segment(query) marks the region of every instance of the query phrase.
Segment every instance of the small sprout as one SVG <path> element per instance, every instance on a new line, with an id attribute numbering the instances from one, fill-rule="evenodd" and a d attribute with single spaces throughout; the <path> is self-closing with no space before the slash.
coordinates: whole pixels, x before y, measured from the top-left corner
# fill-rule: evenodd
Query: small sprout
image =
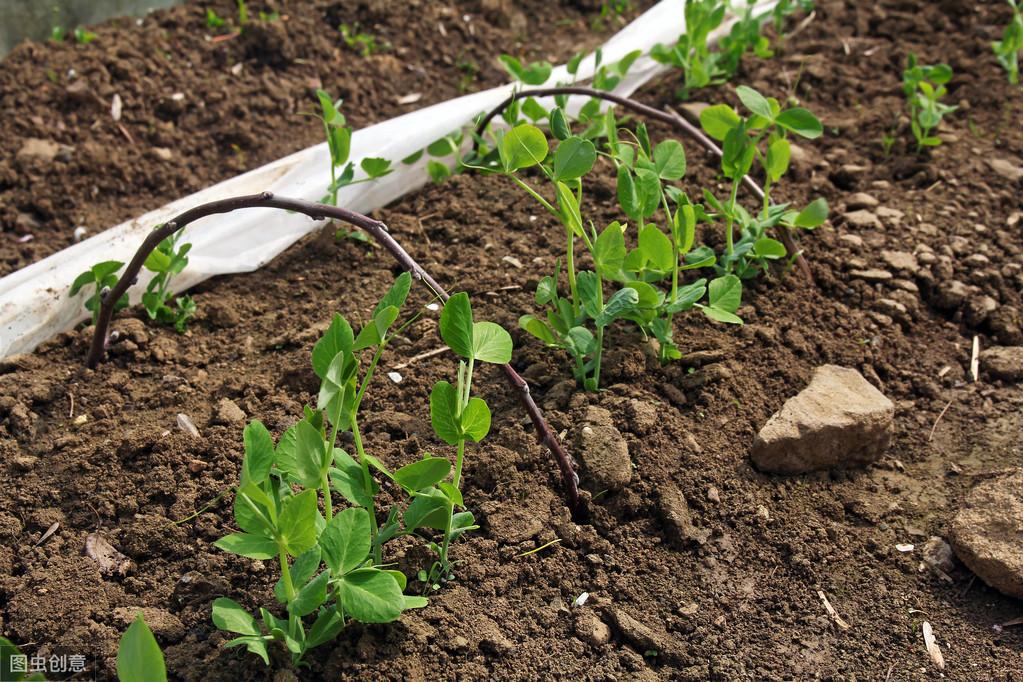
<path id="1" fill-rule="evenodd" d="M 74 30 L 73 34 L 75 41 L 79 44 L 88 44 L 94 41 L 98 36 L 94 33 L 82 27 L 78 27 Z"/>
<path id="2" fill-rule="evenodd" d="M 120 639 L 116 661 L 117 678 L 123 682 L 166 682 L 167 676 L 163 654 L 152 632 L 146 623 L 143 615 L 140 611 Z"/>
<path id="3" fill-rule="evenodd" d="M 91 312 L 93 325 L 97 322 L 105 291 L 116 285 L 118 281 L 117 272 L 125 265 L 119 261 L 104 261 L 94 265 L 88 270 L 82 273 L 74 280 L 69 291 L 70 298 L 77 295 L 82 289 L 89 286 L 93 286 L 93 292 L 84 302 L 85 309 Z M 114 313 L 128 306 L 128 296 L 124 293 L 114 306 Z"/>
<path id="4" fill-rule="evenodd" d="M 907 59 L 907 67 L 903 74 L 903 90 L 909 104 L 911 129 L 917 144 L 917 153 L 925 147 L 933 147 L 941 144 L 941 139 L 931 134 L 932 130 L 938 126 L 945 115 L 954 111 L 959 107 L 944 104 L 939 101 L 947 92 L 946 84 L 952 79 L 953 73 L 951 68 L 948 64 L 920 65 L 915 55 L 910 53 Z"/>
<path id="5" fill-rule="evenodd" d="M 342 39 L 347 46 L 358 52 L 364 58 L 383 51 L 389 50 L 391 46 L 385 41 L 378 43 L 375 37 L 370 34 L 360 31 L 360 26 L 357 21 L 353 24 L 342 23 L 338 27 L 342 35 Z"/>
<path id="6" fill-rule="evenodd" d="M 1019 56 L 1023 49 L 1023 3 L 1018 0 L 1006 0 L 1012 10 L 1012 14 L 1009 24 L 1004 28 L 1002 40 L 992 42 L 992 49 L 999 63 L 1007 73 L 1010 84 L 1016 85 L 1020 83 L 1019 72 Z"/>
<path id="7" fill-rule="evenodd" d="M 187 256 L 192 246 L 188 243 L 177 245 L 183 232 L 179 230 L 162 241 L 149 255 L 145 260 L 144 267 L 155 275 L 150 281 L 145 292 L 142 296 L 142 302 L 150 318 L 160 323 L 174 326 L 178 333 L 184 333 L 187 322 L 196 313 L 196 304 L 190 296 L 182 296 L 173 299 L 173 305 L 170 304 L 171 298 L 170 283 L 174 275 L 180 274 L 188 264 Z"/>

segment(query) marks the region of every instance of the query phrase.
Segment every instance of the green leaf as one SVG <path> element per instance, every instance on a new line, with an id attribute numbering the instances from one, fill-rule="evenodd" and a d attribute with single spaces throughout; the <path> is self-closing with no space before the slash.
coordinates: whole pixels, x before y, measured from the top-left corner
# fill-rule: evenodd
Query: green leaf
<path id="1" fill-rule="evenodd" d="M 700 308 L 706 316 L 716 321 L 725 323 L 736 324 L 742 324 L 742 319 L 733 313 L 711 306 L 704 306 Z"/>
<path id="2" fill-rule="evenodd" d="M 69 291 L 69 296 L 75 296 L 84 286 L 95 283 L 95 278 L 91 269 L 80 274 L 74 281 Z"/>
<path id="3" fill-rule="evenodd" d="M 627 287 L 616 292 L 610 298 L 604 308 L 595 320 L 595 324 L 598 328 L 607 326 L 615 319 L 635 309 L 639 301 L 639 296 L 637 290 Z"/>
<path id="4" fill-rule="evenodd" d="M 772 183 L 777 182 L 786 172 L 789 166 L 791 151 L 791 146 L 787 139 L 783 138 L 778 138 L 769 145 L 766 158 L 765 170 L 769 178 Z"/>
<path id="5" fill-rule="evenodd" d="M 654 266 L 659 271 L 666 272 L 672 269 L 674 264 L 673 246 L 670 240 L 655 224 L 650 223 L 645 225 L 639 233 L 639 248 L 643 254 Z"/>
<path id="6" fill-rule="evenodd" d="M 545 276 L 538 282 L 535 294 L 535 300 L 538 305 L 546 305 L 557 298 L 557 285 L 555 277 L 549 276 Z"/>
<path id="7" fill-rule="evenodd" d="M 630 170 L 624 165 L 618 166 L 617 177 L 617 195 L 620 206 L 623 212 L 632 220 L 641 220 L 643 211 L 643 206 L 636 185 L 635 180 Z"/>
<path id="8" fill-rule="evenodd" d="M 734 275 L 725 275 L 711 281 L 708 288 L 710 305 L 721 310 L 731 313 L 735 312 L 741 304 L 742 284 L 740 278 Z"/>
<path id="9" fill-rule="evenodd" d="M 330 364 L 322 381 L 317 401 L 317 409 L 326 410 L 328 419 L 341 430 L 348 428 L 354 406 L 355 394 L 355 374 L 357 370 L 357 364 L 354 356 L 349 352 L 342 351 L 337 354 Z"/>
<path id="10" fill-rule="evenodd" d="M 117 673 L 119 680 L 134 682 L 164 682 L 168 679 L 163 655 L 153 634 L 145 622 L 141 611 L 120 639 L 116 662 Z"/>
<path id="11" fill-rule="evenodd" d="M 239 487 L 243 487 L 249 483 L 258 484 L 266 480 L 274 461 L 275 453 L 274 443 L 269 432 L 261 422 L 254 420 L 247 425 L 243 433 L 243 438 L 245 454 L 243 461 Z"/>
<path id="12" fill-rule="evenodd" d="M 352 131 L 348 128 L 342 127 L 332 127 L 328 135 L 328 144 L 332 162 L 335 167 L 343 165 L 347 162 L 350 156 Z"/>
<path id="13" fill-rule="evenodd" d="M 435 160 L 431 159 L 427 163 L 427 172 L 433 182 L 438 183 L 451 176 L 451 170 L 445 164 Z"/>
<path id="14" fill-rule="evenodd" d="M 491 426 L 491 413 L 485 401 L 477 397 L 471 397 L 461 414 L 461 430 L 463 434 L 478 443 L 488 434 Z"/>
<path id="15" fill-rule="evenodd" d="M 394 472 L 394 480 L 404 488 L 410 491 L 416 491 L 433 486 L 446 478 L 451 471 L 451 464 L 446 458 L 427 457 L 403 467 Z"/>
<path id="16" fill-rule="evenodd" d="M 821 122 L 808 109 L 798 107 L 782 111 L 775 120 L 778 125 L 796 134 L 808 139 L 814 139 L 821 136 L 823 129 Z"/>
<path id="17" fill-rule="evenodd" d="M 472 357 L 474 328 L 470 301 L 468 295 L 464 292 L 459 292 L 449 298 L 444 307 L 440 317 L 440 330 L 442 339 L 455 354 L 467 359 Z"/>
<path id="18" fill-rule="evenodd" d="M 144 266 L 146 269 L 156 273 L 163 273 L 168 271 L 172 260 L 171 255 L 159 249 L 154 249 L 147 257 L 144 262 Z"/>
<path id="19" fill-rule="evenodd" d="M 456 389 L 447 381 L 439 381 L 431 391 L 430 400 L 431 421 L 435 432 L 439 438 L 449 445 L 456 445 L 461 439 L 461 429 L 458 414 L 458 401 Z"/>
<path id="20" fill-rule="evenodd" d="M 223 645 L 228 648 L 244 645 L 249 652 L 257 655 L 263 660 L 266 665 L 269 665 L 269 654 L 266 640 L 261 636 L 243 636 L 231 640 Z"/>
<path id="21" fill-rule="evenodd" d="M 365 568 L 349 573 L 340 581 L 339 592 L 340 599 L 346 613 L 356 620 L 365 623 L 387 623 L 395 620 L 401 615 L 405 599 L 397 581 L 389 573 L 373 568 Z"/>
<path id="22" fill-rule="evenodd" d="M 498 324 L 487 321 L 473 323 L 472 333 L 473 337 L 473 356 L 474 360 L 496 364 L 504 364 L 510 362 L 512 354 L 513 346 L 510 334 Z"/>
<path id="23" fill-rule="evenodd" d="M 306 639 L 306 649 L 314 648 L 334 639 L 343 629 L 345 624 L 343 619 L 337 612 L 336 606 L 332 605 L 319 611 L 317 618 L 308 632 Z"/>
<path id="24" fill-rule="evenodd" d="M 464 506 L 464 502 L 461 491 L 451 483 L 447 482 L 442 482 L 437 485 L 452 504 L 458 506 Z"/>
<path id="25" fill-rule="evenodd" d="M 658 144 L 654 150 L 653 157 L 656 172 L 661 179 L 671 181 L 680 180 L 686 173 L 686 159 L 683 145 L 675 140 L 665 140 Z"/>
<path id="26" fill-rule="evenodd" d="M 285 503 L 278 521 L 278 531 L 280 539 L 288 553 L 292 556 L 298 556 L 316 544 L 317 538 L 317 531 L 316 524 L 318 516 L 317 503 L 317 490 L 313 488 L 304 491 L 288 499 Z"/>
<path id="27" fill-rule="evenodd" d="M 258 636 L 261 632 L 257 622 L 240 604 L 226 597 L 221 597 L 214 600 L 212 607 L 212 620 L 217 627 L 222 630 L 239 634 Z"/>
<path id="28" fill-rule="evenodd" d="M 548 345 L 555 345 L 558 343 L 548 325 L 533 315 L 526 314 L 519 318 L 519 326 L 535 337 L 539 339 Z"/>
<path id="29" fill-rule="evenodd" d="M 361 159 L 360 166 L 369 178 L 377 178 L 382 177 L 392 172 L 390 160 L 384 158 L 372 157 Z"/>
<path id="30" fill-rule="evenodd" d="M 319 378 L 323 379 L 332 360 L 342 351 L 352 352 L 354 337 L 352 328 L 346 319 L 339 314 L 335 313 L 330 326 L 325 333 L 314 346 L 312 353 L 312 364 L 314 371 Z"/>
<path id="31" fill-rule="evenodd" d="M 826 199 L 820 197 L 809 204 L 797 215 L 794 221 L 794 225 L 806 229 L 813 229 L 821 225 L 827 220 L 829 208 Z"/>
<path id="32" fill-rule="evenodd" d="M 412 275 L 408 272 L 404 272 L 397 277 L 392 285 L 375 307 L 373 313 L 374 319 L 384 311 L 387 307 L 393 307 L 400 310 L 406 301 L 412 284 Z"/>
<path id="33" fill-rule="evenodd" d="M 652 309 L 660 305 L 663 295 L 658 292 L 658 290 L 648 283 L 641 281 L 633 281 L 626 284 L 626 287 L 636 290 L 638 296 L 637 307 L 647 309 Z"/>
<path id="34" fill-rule="evenodd" d="M 618 276 L 622 268 L 626 254 L 626 249 L 622 225 L 616 221 L 606 227 L 595 242 L 592 254 L 597 271 L 605 278 L 612 279 Z"/>
<path id="35" fill-rule="evenodd" d="M 277 556 L 279 549 L 277 543 L 272 539 L 259 535 L 241 532 L 243 533 L 233 533 L 223 537 L 214 542 L 215 546 L 225 551 L 252 559 L 263 560 L 271 559 Z"/>
<path id="36" fill-rule="evenodd" d="M 313 612 L 321 606 L 327 599 L 327 587 L 331 574 L 325 571 L 307 583 L 301 588 L 293 601 L 288 604 L 288 612 L 292 616 L 301 618 Z"/>
<path id="37" fill-rule="evenodd" d="M 352 457 L 342 450 L 335 448 L 334 453 L 335 468 L 330 471 L 331 486 L 352 504 L 368 508 L 372 503 L 372 495 L 365 489 L 365 480 L 361 467 Z"/>
<path id="38" fill-rule="evenodd" d="M 453 138 L 449 135 L 437 140 L 428 145 L 426 150 L 429 155 L 436 157 L 443 157 L 451 155 L 457 151 L 457 147 Z"/>
<path id="39" fill-rule="evenodd" d="M 522 104 L 522 112 L 533 121 L 540 121 L 548 116 L 548 111 L 542 107 L 536 99 L 532 97 L 528 97 Z"/>
<path id="40" fill-rule="evenodd" d="M 323 477 L 328 471 L 332 455 L 327 449 L 322 433 L 306 420 L 301 420 L 296 426 L 296 433 L 294 468 L 292 472 L 303 487 L 316 489 L 321 485 Z"/>
<path id="41" fill-rule="evenodd" d="M 731 107 L 723 104 L 706 107 L 700 114 L 700 121 L 702 129 L 712 138 L 719 141 L 723 141 L 730 130 L 739 125 L 741 119 Z"/>
<path id="42" fill-rule="evenodd" d="M 370 552 L 372 541 L 369 512 L 362 508 L 348 508 L 333 516 L 318 540 L 323 553 L 323 559 L 335 578 L 339 578 L 355 569 L 365 561 Z"/>
<path id="43" fill-rule="evenodd" d="M 569 137 L 558 145 L 555 151 L 553 159 L 553 167 L 554 179 L 561 181 L 575 179 L 581 177 L 591 170 L 596 160 L 596 150 L 592 142 L 578 137 Z"/>
<path id="44" fill-rule="evenodd" d="M 774 119 L 774 113 L 770 104 L 761 94 L 752 88 L 744 85 L 741 85 L 736 88 L 736 93 L 746 108 L 755 114 L 764 118 L 769 122 Z"/>
<path id="45" fill-rule="evenodd" d="M 780 242 L 772 238 L 764 237 L 754 242 L 754 252 L 758 257 L 770 259 L 776 259 L 783 258 L 787 255 L 787 251 L 784 245 Z"/>
<path id="46" fill-rule="evenodd" d="M 556 138 L 560 140 L 567 140 L 571 135 L 571 129 L 563 109 L 557 107 L 550 116 L 550 127 L 551 131 Z"/>
<path id="47" fill-rule="evenodd" d="M 439 490 L 433 488 L 432 491 L 423 491 L 416 495 L 406 509 L 404 517 L 407 532 L 424 527 L 442 530 L 446 528 L 448 517 L 448 507 L 450 502 L 447 496 Z"/>
<path id="48" fill-rule="evenodd" d="M 509 173 L 520 169 L 538 165 L 546 158 L 549 149 L 546 137 L 540 129 L 530 124 L 522 124 L 510 130 L 504 135 L 500 142 L 499 149 L 500 156 L 504 170 Z"/>
<path id="49" fill-rule="evenodd" d="M 429 601 L 426 597 L 416 596 L 404 596 L 404 610 L 428 607 Z"/>

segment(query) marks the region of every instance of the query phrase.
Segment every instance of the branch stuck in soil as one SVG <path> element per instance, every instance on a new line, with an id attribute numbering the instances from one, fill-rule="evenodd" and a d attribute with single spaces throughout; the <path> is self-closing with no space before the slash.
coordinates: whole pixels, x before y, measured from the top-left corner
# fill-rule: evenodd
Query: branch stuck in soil
<path id="1" fill-rule="evenodd" d="M 528 89 L 515 92 L 486 115 L 480 122 L 475 131 L 474 151 L 478 146 L 478 141 L 482 136 L 490 122 L 516 100 L 531 97 L 547 97 L 561 95 L 582 95 L 600 99 L 620 105 L 644 116 L 664 123 L 679 129 L 686 135 L 695 139 L 706 149 L 718 157 L 722 157 L 722 150 L 696 126 L 688 121 L 673 110 L 661 111 L 626 97 L 584 86 L 556 86 L 558 87 Z M 796 245 L 789 229 L 783 226 L 778 226 L 778 234 L 789 255 L 795 257 L 795 262 L 810 284 L 814 283 L 812 273 L 806 260 Z M 764 193 L 762 189 L 751 176 L 745 175 L 742 182 L 759 200 L 763 201 Z"/>
<path id="2" fill-rule="evenodd" d="M 359 227 L 368 233 L 394 257 L 396 261 L 416 279 L 424 283 L 442 300 L 447 300 L 448 294 L 408 253 L 390 234 L 385 224 L 367 216 L 338 207 L 297 199 L 275 196 L 268 191 L 260 194 L 235 197 L 207 203 L 191 209 L 155 229 L 146 237 L 115 286 L 104 294 L 86 366 L 93 368 L 103 359 L 108 343 L 108 333 L 114 310 L 114 305 L 136 281 L 147 257 L 165 238 L 201 218 L 245 208 L 276 208 L 304 214 L 316 220 L 331 218 Z M 547 423 L 531 395 L 527 383 L 510 364 L 504 364 L 503 371 L 529 416 L 536 431 L 539 443 L 551 450 L 557 460 L 570 507 L 575 512 L 581 510 L 577 476 L 571 458 Z"/>

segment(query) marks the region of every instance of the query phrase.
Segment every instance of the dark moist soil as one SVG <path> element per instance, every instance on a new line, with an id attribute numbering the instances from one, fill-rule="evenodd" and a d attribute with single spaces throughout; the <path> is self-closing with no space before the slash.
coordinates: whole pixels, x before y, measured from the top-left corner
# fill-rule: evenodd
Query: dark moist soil
<path id="1" fill-rule="evenodd" d="M 379 212 L 399 240 L 445 285 L 470 290 L 478 316 L 506 324 L 517 342 L 514 364 L 528 377 L 552 424 L 570 443 L 588 406 L 606 407 L 628 443 L 635 471 L 625 490 L 597 496 L 577 523 L 563 504 L 557 472 L 493 367 L 483 370 L 477 384 L 497 415 L 491 436 L 466 459 L 466 500 L 483 527 L 456 546 L 458 580 L 432 596 L 430 606 L 388 626 L 352 626 L 333 644 L 311 653 L 307 670 L 273 673 L 253 657 L 221 648 L 227 638 L 210 623 L 210 601 L 225 594 L 252 608 L 273 603 L 274 566 L 227 555 L 210 544 L 234 527 L 226 491 L 237 481 L 243 423 L 218 417 L 224 398 L 280 433 L 317 391 L 308 353 L 332 311 L 363 319 L 397 272 L 387 253 L 311 236 L 256 274 L 219 278 L 197 288 L 198 318 L 185 336 L 143 324 L 133 310 L 116 323 L 122 338 L 96 372 L 81 369 L 88 333 L 66 334 L 29 356 L 4 364 L 0 410 L 0 631 L 32 653 L 84 653 L 103 679 L 111 677 L 117 639 L 137 608 L 144 607 L 176 679 L 447 679 L 916 680 L 942 677 L 925 652 L 919 624 L 931 622 L 953 680 L 1023 680 L 1023 628 L 993 628 L 1022 614 L 1023 604 L 998 594 L 958 565 L 948 582 L 921 564 L 919 545 L 946 532 L 963 496 L 976 483 L 1020 464 L 1023 394 L 1013 385 L 967 379 L 971 342 L 1021 344 L 1020 184 L 993 171 L 988 160 L 1023 158 L 1023 89 L 1009 89 L 987 46 L 1008 14 L 996 3 L 820 2 L 815 19 L 771 61 L 750 61 L 738 79 L 769 93 L 792 94 L 823 117 L 828 135 L 810 144 L 778 195 L 800 203 L 822 194 L 833 205 L 832 223 L 801 237 L 818 284 L 781 274 L 748 290 L 739 328 L 714 324 L 693 313 L 679 319 L 675 334 L 689 358 L 663 368 L 616 328 L 600 395 L 571 391 L 565 357 L 545 351 L 515 328 L 518 315 L 533 309 L 532 288 L 561 255 L 562 234 L 540 208 L 500 179 L 463 176 L 423 190 Z M 857 368 L 897 404 L 895 438 L 887 457 L 867 469 L 791 477 L 762 476 L 749 465 L 748 452 L 756 430 L 826 362 Z M 391 467 L 449 449 L 432 438 L 426 400 L 433 382 L 453 377 L 454 359 L 441 354 L 401 367 L 402 382 L 377 379 L 364 409 L 368 448 Z M 106 224 L 234 170 L 215 150 L 168 171 L 159 188 L 128 196 L 102 188 L 94 198 L 86 188 L 119 175 L 83 167 L 52 193 Z M 947 143 L 920 158 L 907 147 L 899 80 L 903 59 L 911 49 L 926 62 L 947 60 L 956 72 L 949 99 L 962 105 L 941 132 Z M 388 371 L 441 344 L 430 312 L 384 355 Z M 124 575 L 103 575 L 82 550 L 92 532 L 100 532 L 132 562 Z M 598 223 L 613 216 L 614 185 L 609 173 L 592 183 L 589 211 Z M 878 225 L 857 227 L 842 217 L 859 191 L 880 201 Z M 707 158 L 689 142 L 689 192 L 717 181 Z M 695 525 L 683 532 L 663 520 L 675 489 L 687 499 Z M 266 112 L 258 120 L 289 128 L 289 141 L 313 142 L 314 130 L 299 119 Z M 389 40 L 434 26 L 426 5 L 404 16 Z M 669 104 L 681 79 L 673 74 L 638 97 L 657 106 Z M 388 556 L 411 575 L 427 561 L 420 550 L 400 544 Z M 398 111 L 384 96 L 348 112 L 361 123 Z M 77 48 L 23 48 L 5 64 L 27 62 L 27 53 L 63 61 Z M 149 44 L 159 29 L 117 29 L 117 43 Z M 269 142 L 249 128 L 260 145 L 251 166 L 293 147 Z M 296 101 L 307 93 L 308 67 L 289 66 Z M 192 110 L 203 142 L 229 133 Z M 199 22 L 197 6 L 162 15 L 177 26 Z M 890 265 L 884 250 L 914 252 L 919 266 Z M 201 433 L 194 438 L 175 426 L 177 413 L 189 414 Z M 451 78 L 423 90 L 433 99 L 455 93 Z M 728 87 L 698 94 L 706 101 L 735 101 Z M 880 138 L 895 124 L 899 140 L 886 158 Z M 850 627 L 843 631 L 825 611 L 820 590 Z M 373 86 L 397 95 L 415 87 L 379 79 Z M 217 49 L 196 38 L 192 49 L 215 63 Z M 286 655 L 274 648 L 274 669 L 287 671 Z M 246 60 L 246 68 L 275 79 L 277 73 Z M 225 73 L 237 56 L 229 51 L 216 73 Z M 87 133 L 69 124 L 62 141 Z M 494 53 L 491 45 L 471 43 L 480 56 Z M 591 595 L 582 607 L 569 606 L 584 591 Z M 139 133 L 139 150 L 155 142 Z"/>

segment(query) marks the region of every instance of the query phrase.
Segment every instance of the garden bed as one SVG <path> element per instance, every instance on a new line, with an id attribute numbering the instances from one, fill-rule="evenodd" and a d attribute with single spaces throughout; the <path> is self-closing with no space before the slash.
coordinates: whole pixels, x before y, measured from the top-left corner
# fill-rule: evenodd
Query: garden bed
<path id="1" fill-rule="evenodd" d="M 400 242 L 445 286 L 469 290 L 479 316 L 514 330 L 514 364 L 569 447 L 587 419 L 609 419 L 623 433 L 634 467 L 630 483 L 619 492 L 596 495 L 578 521 L 567 512 L 557 470 L 495 370 L 483 370 L 475 383 L 495 413 L 493 433 L 466 458 L 466 499 L 483 528 L 458 544 L 459 578 L 391 626 L 351 626 L 336 643 L 311 652 L 301 679 L 799 679 L 928 679 L 940 676 L 924 646 L 919 623 L 929 621 L 944 652 L 948 679 L 1016 679 L 1023 668 L 1023 627 L 992 628 L 1020 616 L 1023 606 L 990 589 L 959 564 L 945 579 L 921 564 L 921 546 L 932 536 L 947 537 L 951 520 L 972 485 L 1019 464 L 1023 394 L 988 375 L 970 382 L 970 343 L 1021 345 L 1020 184 L 988 163 L 996 158 L 1021 166 L 1023 91 L 1009 88 L 988 49 L 1006 15 L 993 4 L 824 1 L 813 20 L 772 60 L 749 60 L 736 81 L 780 97 L 791 93 L 821 117 L 827 134 L 794 157 L 794 176 L 775 191 L 800 204 L 824 194 L 833 208 L 831 223 L 801 237 L 817 283 L 812 287 L 794 273 L 747 289 L 743 327 L 726 327 L 690 314 L 675 333 L 684 360 L 663 367 L 637 343 L 613 346 L 605 360 L 604 393 L 575 390 L 565 357 L 548 352 L 515 325 L 519 314 L 534 311 L 533 290 L 563 251 L 559 226 L 502 178 L 463 175 L 418 192 L 377 213 Z M 279 434 L 319 389 L 308 355 L 333 310 L 362 321 L 399 271 L 384 251 L 325 233 L 302 241 L 258 273 L 213 279 L 193 291 L 200 313 L 185 337 L 122 313 L 110 361 L 85 371 L 86 332 L 66 334 L 0 369 L 0 485 L 0 632 L 33 653 L 85 653 L 103 678 L 111 675 L 117 638 L 141 606 L 177 679 L 268 679 L 259 659 L 221 648 L 227 638 L 210 621 L 210 600 L 227 595 L 249 608 L 271 603 L 276 569 L 217 550 L 211 543 L 234 528 L 227 491 L 238 481 L 243 420 L 257 418 Z M 162 175 L 141 183 L 106 168 L 82 166 L 55 188 L 0 180 L 59 220 L 25 245 L 4 244 L 4 267 L 15 268 L 62 246 L 80 211 L 92 225 L 112 223 L 204 184 L 317 141 L 318 128 L 269 104 L 244 125 L 254 145 L 242 161 L 224 156 L 225 137 L 194 156 L 184 153 L 232 130 L 198 118 L 164 144 L 190 160 L 167 170 L 143 151 L 158 141 L 141 135 L 118 164 Z M 762 475 L 749 464 L 749 448 L 763 423 L 826 362 L 856 368 L 896 404 L 896 435 L 885 459 L 865 469 L 790 477 Z M 434 313 L 419 320 L 385 353 L 382 365 L 403 375 L 399 384 L 380 376 L 364 409 L 366 448 L 393 467 L 445 449 L 433 436 L 427 411 L 430 386 L 450 374 L 451 357 L 412 358 L 441 346 Z M 950 101 L 964 104 L 942 132 L 946 143 L 917 160 L 905 129 L 887 157 L 881 141 L 904 107 L 899 76 L 908 51 L 954 67 Z M 345 109 L 356 126 L 402 111 L 393 98 L 421 88 L 425 104 L 457 93 L 453 66 L 430 73 L 428 81 L 381 78 L 383 65 L 350 57 L 331 78 L 359 69 Z M 96 530 L 132 561 L 124 575 L 104 576 L 81 549 Z M 692 187 L 714 186 L 716 165 L 685 139 Z M 613 169 L 591 191 L 596 216 L 616 216 Z M 672 75 L 635 96 L 658 108 L 671 103 L 680 78 Z M 399 567 L 412 576 L 430 560 L 410 544 L 398 548 Z M 28 83 L 16 67 L 34 47 L 16 52 L 4 62 L 4 82 Z M 435 19 L 389 18 L 406 31 L 432 35 Z M 472 43 L 487 84 L 501 80 L 486 48 Z M 117 45 L 155 39 L 145 27 L 116 29 Z M 303 103 L 311 73 L 292 63 L 294 99 Z M 735 102 L 728 86 L 696 93 L 697 100 Z M 157 16 L 202 22 L 192 6 Z M 177 414 L 187 414 L 200 430 L 196 438 L 177 427 Z M 678 492 L 687 499 L 692 523 L 679 523 Z M 552 11 L 581 23 L 593 15 L 562 7 Z M 4 216 L 26 210 L 19 200 L 5 199 Z M 237 57 L 211 54 L 225 73 Z M 561 59 L 577 48 L 567 27 Z M 553 17 L 530 19 L 530 26 L 559 26 Z M 361 98 L 357 84 L 369 82 L 376 96 Z M 822 592 L 848 628 L 828 615 Z M 123 133 L 103 128 L 107 148 Z M 656 123 L 654 140 L 675 134 Z M 531 44 L 558 45 L 546 32 Z M 45 53 L 66 60 L 68 45 Z M 441 53 L 457 58 L 450 40 Z"/>

